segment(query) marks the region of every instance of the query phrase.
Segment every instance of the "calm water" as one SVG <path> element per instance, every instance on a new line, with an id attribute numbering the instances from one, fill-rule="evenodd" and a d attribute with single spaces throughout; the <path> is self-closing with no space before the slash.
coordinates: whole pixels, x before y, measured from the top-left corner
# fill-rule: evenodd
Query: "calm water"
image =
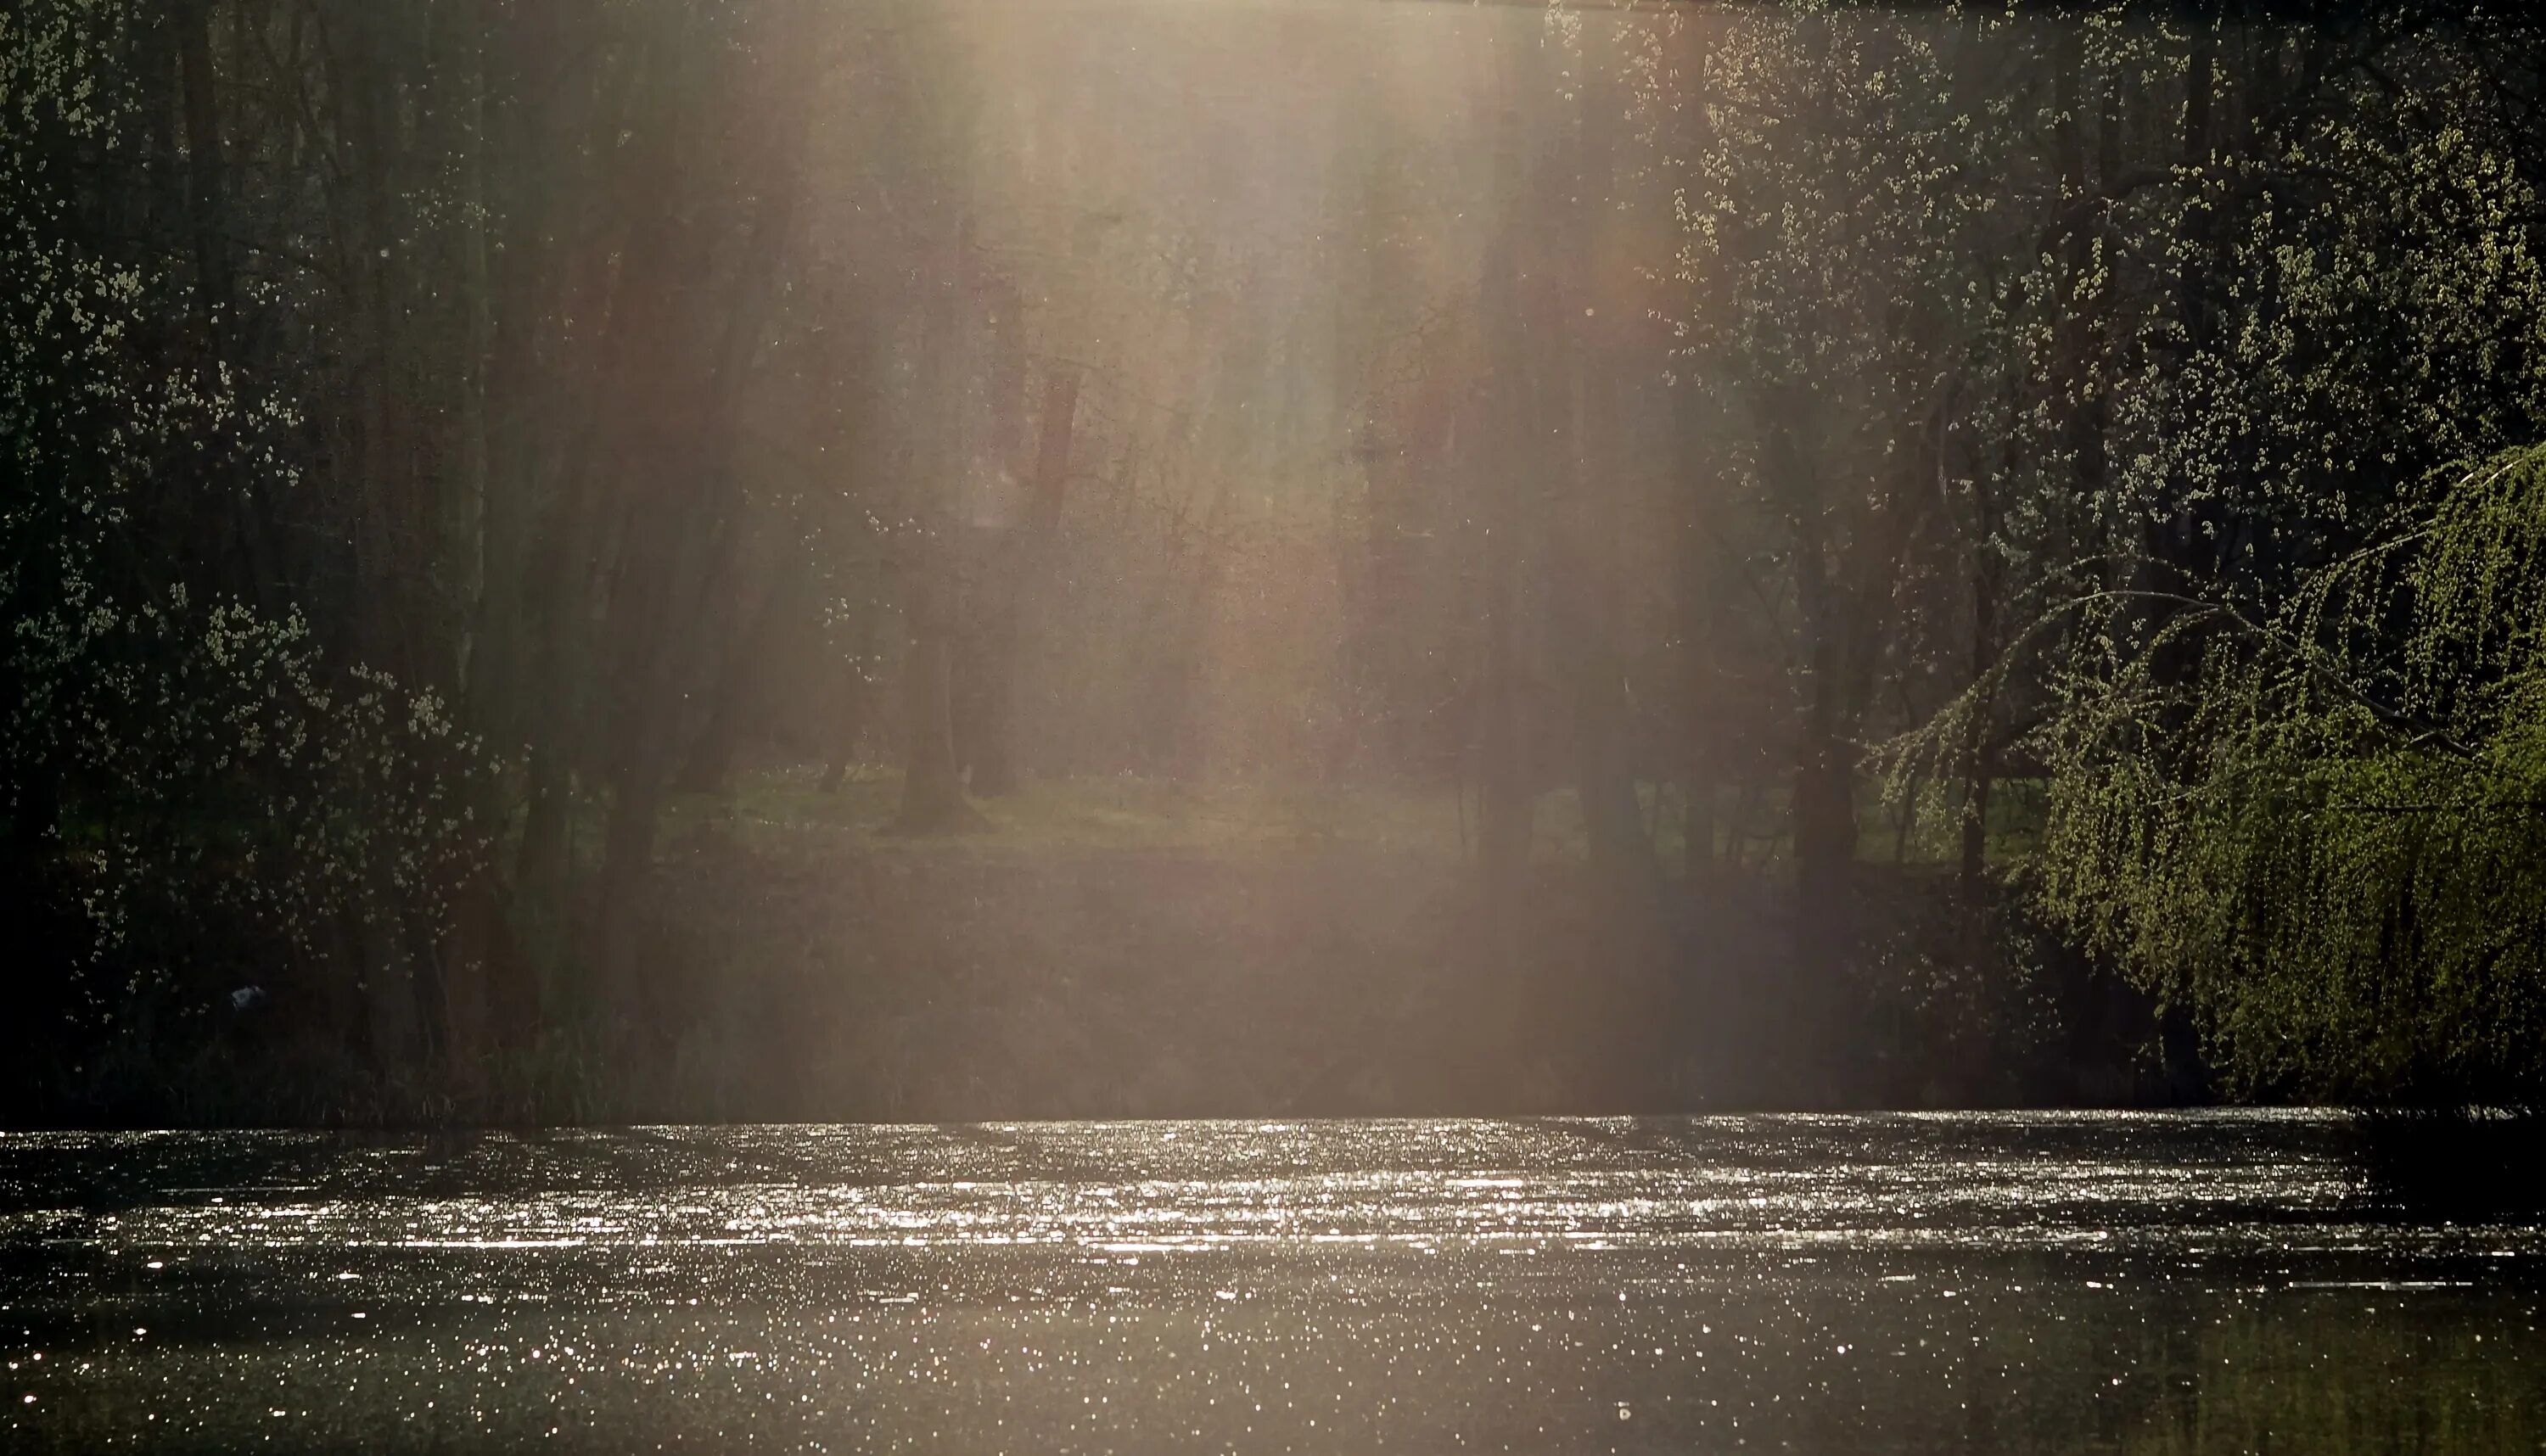
<path id="1" fill-rule="evenodd" d="M 208 1450 L 1728 1451 L 2539 1449 L 2546 1438 L 2546 1229 L 2524 1217 L 2453 1223 L 2401 1206 L 2361 1174 L 2349 1125 L 2326 1116 L 1949 1116 L 1607 1121 L 768 1128 L 366 1140 L 292 1134 L 0 1136 L 0 1450 Z"/>

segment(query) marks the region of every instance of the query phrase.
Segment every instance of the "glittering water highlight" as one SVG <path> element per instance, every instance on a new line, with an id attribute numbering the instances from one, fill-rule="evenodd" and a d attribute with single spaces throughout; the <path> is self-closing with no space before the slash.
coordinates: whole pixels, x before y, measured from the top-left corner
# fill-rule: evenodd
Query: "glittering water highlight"
<path id="1" fill-rule="evenodd" d="M 2546 1228 L 2521 1215 L 2450 1221 L 2402 1205 L 2364 1174 L 2347 1121 L 2303 1113 L 683 1129 L 371 1139 L 309 1134 L 19 1135 L 0 1138 L 0 1445 L 11 1450 L 1549 1451 L 2380 1448 L 2533 1449 L 2546 1431 Z"/>

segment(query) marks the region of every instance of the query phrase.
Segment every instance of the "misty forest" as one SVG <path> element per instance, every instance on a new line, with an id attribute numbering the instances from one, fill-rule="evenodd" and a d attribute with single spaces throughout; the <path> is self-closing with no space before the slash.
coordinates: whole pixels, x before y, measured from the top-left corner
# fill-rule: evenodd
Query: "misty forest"
<path id="1" fill-rule="evenodd" d="M 2546 26 L 2516 6 L 2232 7 L 1096 0 L 8 0 L 0 25 L 0 892 L 8 912 L 0 1118 L 13 1124 L 470 1123 L 1573 1112 L 2323 1101 L 2383 1108 L 2535 1104 L 2546 1072 Z"/>

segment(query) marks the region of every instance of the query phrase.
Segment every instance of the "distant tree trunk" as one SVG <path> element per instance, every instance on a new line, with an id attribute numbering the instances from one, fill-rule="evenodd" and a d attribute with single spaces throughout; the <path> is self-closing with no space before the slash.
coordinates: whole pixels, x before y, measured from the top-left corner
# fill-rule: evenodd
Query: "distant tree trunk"
<path id="1" fill-rule="evenodd" d="M 606 692 L 613 711 L 602 731 L 609 800 L 604 825 L 592 965 L 605 1020 L 623 1033 L 655 1031 L 644 1014 L 642 969 L 657 815 L 671 765 L 672 729 L 662 719 L 676 710 L 661 691 L 661 637 L 671 630 L 665 596 L 670 590 L 668 525 L 647 523 L 632 531 L 612 596 L 606 644 L 612 666 Z"/>
<path id="2" fill-rule="evenodd" d="M 398 372 L 410 356 L 409 319 L 401 295 L 404 273 L 393 256 L 410 241 L 398 236 L 392 209 L 408 167 L 403 138 L 394 125 L 400 90 L 388 16 L 381 6 L 344 12 L 326 76 L 347 186 L 335 195 L 334 234 L 348 265 L 350 349 L 358 407 L 349 455 L 358 498 L 355 538 L 357 571 L 364 587 L 357 604 L 355 640 L 363 661 L 393 676 L 408 691 L 452 686 L 428 635 L 419 632 L 420 602 L 432 571 L 429 526 L 418 515 L 417 433 Z M 410 1070 L 442 1008 L 428 1007 L 415 970 L 441 953 L 441 947 L 411 942 L 407 891 L 382 863 L 365 869 L 374 906 L 355 937 L 374 1049 L 386 1069 Z M 211 108 L 209 13 L 180 42 L 181 52 L 194 51 L 205 77 L 202 106 Z M 196 188 L 217 187 L 216 172 L 196 171 Z"/>
<path id="3" fill-rule="evenodd" d="M 628 397 L 653 447 L 627 460 L 627 478 L 614 503 L 618 543 L 607 607 L 607 770 L 613 795 L 603 847 L 597 956 L 603 998 L 622 1024 L 658 1038 L 667 1035 L 638 949 L 647 923 L 656 814 L 681 752 L 682 696 L 703 673 L 715 633 L 726 628 L 733 562 L 744 531 L 737 442 L 742 385 L 778 299 L 802 174 L 806 101 L 812 73 L 803 46 L 810 0 L 768 10 L 772 130 L 743 152 L 764 166 L 725 290 L 678 294 L 658 319 L 660 330 Z M 704 222 L 692 215 L 677 222 L 668 259 L 678 273 L 696 273 L 715 246 Z M 676 29 L 658 55 L 667 82 L 680 85 L 679 68 L 693 63 Z"/>
<path id="4" fill-rule="evenodd" d="M 467 1093 L 481 1093 L 486 1085 L 490 1059 L 499 1031 L 494 1022 L 494 979 L 500 972 L 520 969 L 513 962 L 497 963 L 496 947 L 504 940 L 497 898 L 497 881 L 492 863 L 477 855 L 462 868 L 445 892 L 451 921 L 437 943 L 440 1037 L 444 1066 L 455 1086 Z"/>
<path id="5" fill-rule="evenodd" d="M 1599 365 L 1586 340 L 1576 339 L 1569 353 L 1569 434 L 1572 449 L 1565 550 L 1548 556 L 1562 578 L 1550 583 L 1551 598 L 1564 606 L 1562 654 L 1570 668 L 1574 780 L 1592 862 L 1608 885 L 1641 894 L 1657 887 L 1658 873 L 1643 819 L 1627 738 L 1629 705 L 1617 646 L 1616 562 L 1608 545 L 1617 526 L 1602 447 L 1618 426 L 1606 378 L 1592 378 Z"/>
<path id="6" fill-rule="evenodd" d="M 1789 814 L 1796 868 L 1796 949 L 1799 974 L 1788 992 L 1798 1067 L 1819 1071 L 1837 1029 L 1834 1021 L 1854 908 L 1852 893 L 1857 827 L 1854 812 L 1854 757 L 1839 736 L 1843 685 L 1838 608 L 1819 492 L 1789 425 L 1778 425 L 1771 451 L 1786 477 L 1781 494 L 1794 504 L 1796 586 L 1805 639 L 1804 717 L 1797 735 Z M 1810 1085 L 1798 1089 L 1810 1100 L 1820 1094 Z"/>
<path id="7" fill-rule="evenodd" d="M 546 6 L 516 15 L 470 49 L 479 69 L 476 92 L 479 128 L 467 164 L 477 180 L 466 189 L 482 210 L 475 254 L 485 268 L 479 312 L 486 352 L 475 390 L 486 448 L 477 514 L 479 584 L 468 634 L 466 685 L 469 722 L 491 743 L 511 750 L 538 736 L 543 701 L 528 690 L 536 625 L 530 608 L 547 598 L 529 578 L 537 525 L 562 458 L 560 422 L 571 414 L 565 381 L 581 373 L 560 363 L 565 269 L 550 225 L 556 211 L 570 199 L 557 155 L 593 126 L 593 86 L 564 86 L 537 113 L 511 92 L 490 100 L 483 64 L 488 46 L 497 47 L 530 75 L 549 74 L 566 45 L 564 6 Z"/>
<path id="8" fill-rule="evenodd" d="M 958 771 L 976 795 L 1012 793 L 1014 776 L 1007 711 L 1016 640 L 1022 521 L 1011 516 L 1015 502 L 1000 500 L 959 511 L 952 548 L 958 573 L 961 610 L 950 666 L 952 729 Z M 1021 300 L 1005 278 L 974 275 L 967 300 L 988 311 L 986 453 L 994 468 L 1022 481 L 1027 469 L 1021 458 L 1026 409 Z"/>
<path id="9" fill-rule="evenodd" d="M 973 794 L 1002 798 L 1018 790 L 1016 704 L 1023 615 L 1040 607 L 1063 503 L 1072 446 L 1079 386 L 1075 369 L 1059 366 L 1047 380 L 1023 530 L 1013 538 L 989 542 L 977 642 L 975 727 L 967 757 Z"/>
<path id="10" fill-rule="evenodd" d="M 643 948 L 650 938 L 654 847 L 661 797 L 660 776 L 640 771 L 626 771 L 615 784 L 605 820 L 594 929 L 595 968 L 600 976 L 601 1004 L 595 1008 L 616 1041 L 657 1029 L 648 1025 L 642 1000 Z"/>
<path id="11" fill-rule="evenodd" d="M 1581 802 L 1591 861 L 1611 886 L 1644 891 L 1659 881 L 1622 730 L 1626 704 L 1614 652 L 1585 651 L 1576 685 L 1574 729 L 1577 796 Z"/>
<path id="12" fill-rule="evenodd" d="M 339 233 L 350 241 L 351 282 L 358 292 L 354 354 L 361 399 L 357 475 L 363 492 L 357 555 L 363 581 L 359 640 L 367 661 L 412 683 L 418 676 L 410 597 L 424 573 L 414 554 L 419 540 L 412 496 L 415 451 L 407 434 L 404 392 L 392 375 L 403 358 L 399 334 L 404 315 L 397 285 L 404 273 L 395 257 L 411 240 L 394 236 L 390 206 L 402 173 L 393 154 L 394 81 L 389 68 L 388 14 L 384 6 L 346 7 L 340 52 L 330 75 L 329 100 L 340 110 L 345 168 L 354 197 L 351 215 L 340 220 Z"/>
<path id="13" fill-rule="evenodd" d="M 647 66 L 616 66 L 607 85 L 575 74 L 573 58 L 587 43 L 590 6 L 560 3 L 510 9 L 492 44 L 527 77 L 558 75 L 559 85 L 536 98 L 506 86 L 480 156 L 503 164 L 494 170 L 502 246 L 490 249 L 496 309 L 486 390 L 490 444 L 483 526 L 485 585 L 479 599 L 469 673 L 471 719 L 492 744 L 523 754 L 527 764 L 508 904 L 539 969 L 541 1016 L 559 1021 L 576 1015 L 575 987 L 552 973 L 589 957 L 568 958 L 565 941 L 577 920 L 566 903 L 572 871 L 571 813 L 576 765 L 587 757 L 593 517 L 598 509 L 598 485 L 619 453 L 604 414 L 634 353 L 637 300 L 659 297 L 657 263 L 667 220 L 662 211 L 611 207 L 621 197 L 670 185 L 649 127 L 629 147 L 591 147 L 592 138 L 626 134 Z M 607 249 L 586 248 L 561 237 L 557 219 L 581 208 L 614 220 Z M 589 145 L 599 160 L 588 173 L 576 161 Z"/>
<path id="14" fill-rule="evenodd" d="M 1555 598 L 1569 604 L 1568 641 L 1559 647 L 1571 665 L 1575 782 L 1593 864 L 1607 884 L 1641 898 L 1655 892 L 1660 879 L 1639 801 L 1620 622 L 1617 540 L 1623 527 L 1620 366 L 1589 294 L 1577 280 L 1560 286 L 1567 376 L 1565 422 L 1570 471 L 1564 534 L 1568 550 L 1552 555 L 1572 579 Z M 1609 84 L 1615 57 L 1604 54 L 1593 31 L 1582 34 L 1566 174 L 1545 179 L 1561 195 L 1560 253 L 1596 258 L 1607 249 L 1615 175 L 1615 127 L 1625 108 Z"/>
<path id="15" fill-rule="evenodd" d="M 476 630 L 482 619 L 486 581 L 485 506 L 490 466 L 486 390 L 494 324 L 486 239 L 484 15 L 476 0 L 449 0 L 437 9 L 442 154 L 454 185 L 457 214 L 447 236 L 461 327 L 452 391 L 453 461 L 444 480 L 441 547 L 444 631 L 449 635 L 456 700 L 476 705 Z M 465 1090 L 481 1090 L 492 1039 L 494 948 L 501 936 L 493 867 L 480 856 L 464 868 L 446 892 L 451 922 L 438 947 L 443 1053 L 454 1081 Z M 483 823 L 500 823 L 504 807 L 491 776 L 474 806 Z"/>
<path id="16" fill-rule="evenodd" d="M 1680 491 L 1679 530 L 1684 534 L 1674 557 L 1676 605 L 1684 701 L 1685 762 L 1682 870 L 1683 888 L 1704 905 L 1713 892 L 1717 832 L 1716 798 L 1722 775 L 1721 713 L 1718 650 L 1717 585 L 1709 558 L 1713 544 L 1706 531 L 1718 482 L 1692 407 L 1678 408 Z"/>
<path id="17" fill-rule="evenodd" d="M 1683 812 L 1683 888 L 1703 914 L 1712 912 L 1720 876 L 1733 866 L 1718 863 L 1719 795 L 1730 770 L 1722 668 L 1726 620 L 1722 539 L 1726 482 L 1723 458 L 1725 419 L 1698 380 L 1680 379 L 1671 388 L 1680 398 L 1672 409 L 1679 484 L 1676 526 L 1682 534 L 1673 561 L 1687 739 Z M 1708 98 L 1706 28 L 1687 27 L 1680 43 L 1691 49 L 1674 60 L 1698 90 L 1670 115 L 1671 146 L 1682 157 L 1704 156 L 1717 144 Z M 1693 284 L 1688 306 L 1693 310 L 1703 305 L 1705 288 L 1722 286 L 1722 278 L 1709 275 Z M 1724 859 L 1738 862 L 1740 843 L 1727 831 Z"/>
<path id="18" fill-rule="evenodd" d="M 460 325 L 452 396 L 453 458 L 445 477 L 441 516 L 441 584 L 456 693 L 467 694 L 473 665 L 474 633 L 486 578 L 484 528 L 489 468 L 486 385 L 493 334 L 487 244 L 483 147 L 485 124 L 483 48 L 488 18 L 478 0 L 447 0 L 437 9 L 440 91 L 434 103 L 443 123 L 441 149 L 453 186 L 454 214 L 446 236 Z"/>
<path id="19" fill-rule="evenodd" d="M 904 667 L 905 719 L 904 784 L 900 807 L 891 826 L 895 832 L 913 834 L 935 833 L 969 826 L 978 819 L 965 798 L 954 746 L 950 676 L 954 612 L 947 598 L 946 568 L 933 559 L 937 550 L 914 550 L 904 586 L 903 607 L 909 645 Z"/>
<path id="20" fill-rule="evenodd" d="M 907 834 L 937 833 L 973 826 L 979 817 L 966 801 L 954 739 L 951 672 L 957 626 L 950 500 L 967 458 L 963 392 L 968 383 L 964 334 L 969 322 L 962 313 L 965 242 L 959 240 L 929 282 L 921 389 L 927 432 L 916 453 L 925 466 L 914 484 L 920 495 L 912 515 L 921 523 L 904 557 L 902 604 L 909 644 L 903 676 L 905 719 L 903 794 L 891 830 Z"/>
<path id="21" fill-rule="evenodd" d="M 401 943 L 399 919 L 393 912 L 365 912 L 359 913 L 353 936 L 358 956 L 357 985 L 361 992 L 374 1071 L 386 1081 L 414 1071 L 424 1044 L 414 968 Z M 380 865 L 366 866 L 373 904 L 396 905 L 397 894 Z"/>
<path id="22" fill-rule="evenodd" d="M 1845 894 L 1858 836 L 1853 805 L 1853 756 L 1836 735 L 1836 645 L 1825 633 L 1815 633 L 1811 642 L 1805 723 L 1798 742 L 1792 812 L 1802 915 L 1817 930 L 1829 927 L 1847 914 Z"/>
<path id="23" fill-rule="evenodd" d="M 1683 839 L 1681 872 L 1683 889 L 1702 905 L 1711 902 L 1717 877 L 1716 845 L 1719 833 L 1716 806 L 1720 782 L 1714 764 L 1714 755 L 1702 743 L 1693 749 L 1688 774 L 1683 786 L 1682 824 Z"/>
<path id="24" fill-rule="evenodd" d="M 1985 685 L 1995 664 L 1997 575 L 1986 537 L 1976 546 L 1973 577 L 1972 630 L 1969 670 L 1976 697 L 1960 747 L 1964 798 L 1961 828 L 1960 889 L 1976 947 L 1987 908 L 1986 847 L 1993 777 L 1989 738 L 1990 711 Z"/>
<path id="25" fill-rule="evenodd" d="M 746 627 L 731 643 L 721 665 L 707 705 L 705 721 L 677 778 L 678 787 L 687 793 L 718 794 L 725 789 L 749 712 L 757 701 L 762 669 L 781 626 L 793 615 L 806 609 L 806 564 L 802 550 L 783 547 L 775 580 L 763 594 Z"/>
<path id="26" fill-rule="evenodd" d="M 972 607 L 969 629 L 961 634 L 953 667 L 954 728 L 959 772 L 965 776 L 972 795 L 1004 798 L 1017 792 L 1019 779 L 1015 763 L 1013 710 L 1024 564 L 1031 546 L 1017 530 L 983 529 L 967 533 Z"/>
<path id="27" fill-rule="evenodd" d="M 558 209 L 586 199 L 560 162 L 594 127 L 595 86 L 560 84 L 538 106 L 491 81 L 485 59 L 492 49 L 529 76 L 554 75 L 574 13 L 562 4 L 491 16 L 477 0 L 452 12 L 452 42 L 471 70 L 454 137 L 461 198 L 477 215 L 455 236 L 470 361 L 459 383 L 461 454 L 448 527 L 466 548 L 473 497 L 475 590 L 467 596 L 461 688 L 466 723 L 497 753 L 530 761 L 519 806 L 511 784 L 487 776 L 479 822 L 500 826 L 518 807 L 523 823 L 512 865 L 481 864 L 456 903 L 450 977 L 453 1058 L 523 1041 L 555 1007 L 544 970 L 555 966 L 566 879 L 564 745 L 544 728 L 565 722 L 561 684 L 552 674 L 534 692 L 532 662 L 544 622 L 531 607 L 559 600 L 529 579 L 537 530 L 564 454 L 557 446 L 570 416 L 568 380 L 584 376 L 562 357 L 564 268 L 549 222 Z M 479 1011 L 482 1000 L 484 1035 L 471 1038 L 465 1023 Z M 466 974 L 472 962 L 482 970 L 473 988 Z"/>
<path id="28" fill-rule="evenodd" d="M 866 728 L 872 696 L 872 684 L 879 612 L 871 596 L 859 605 L 838 722 L 833 726 L 833 748 L 821 787 L 822 793 L 835 793 L 844 785 L 849 768 L 854 762 Z"/>

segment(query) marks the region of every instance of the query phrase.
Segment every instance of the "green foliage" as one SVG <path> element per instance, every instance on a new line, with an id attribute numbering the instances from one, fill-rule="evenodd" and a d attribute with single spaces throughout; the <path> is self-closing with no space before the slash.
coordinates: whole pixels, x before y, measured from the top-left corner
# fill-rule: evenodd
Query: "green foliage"
<path id="1" fill-rule="evenodd" d="M 2042 737 L 2052 773 L 2040 878 L 2045 911 L 2162 995 L 2190 1004 L 2236 1082 L 2244 1089 L 2377 1101 L 2532 1100 L 2546 1072 L 2546 451 L 2530 447 L 2447 475 L 2381 544 L 2311 574 L 2285 606 L 2260 618 L 2210 605 L 2180 613 L 2141 650 L 2079 660 L 2064 678 L 2060 711 Z"/>
<path id="2" fill-rule="evenodd" d="M 153 24 L 116 6 L 50 2 L 0 15 L 0 276 L 12 281 L 0 302 L 0 785 L 17 869 L 77 906 L 91 936 L 71 1003 L 91 1024 L 188 1039 L 239 980 L 320 985 L 408 971 L 431 946 L 448 888 L 488 839 L 470 804 L 485 758 L 431 691 L 412 691 L 380 671 L 329 660 L 299 609 L 245 600 L 252 587 L 170 542 L 189 524 L 254 510 L 298 488 L 299 414 L 287 397 L 206 348 L 205 301 L 174 261 L 122 246 L 99 214 L 130 199 L 101 196 L 81 178 L 133 165 L 151 98 L 132 53 L 153 42 Z"/>

